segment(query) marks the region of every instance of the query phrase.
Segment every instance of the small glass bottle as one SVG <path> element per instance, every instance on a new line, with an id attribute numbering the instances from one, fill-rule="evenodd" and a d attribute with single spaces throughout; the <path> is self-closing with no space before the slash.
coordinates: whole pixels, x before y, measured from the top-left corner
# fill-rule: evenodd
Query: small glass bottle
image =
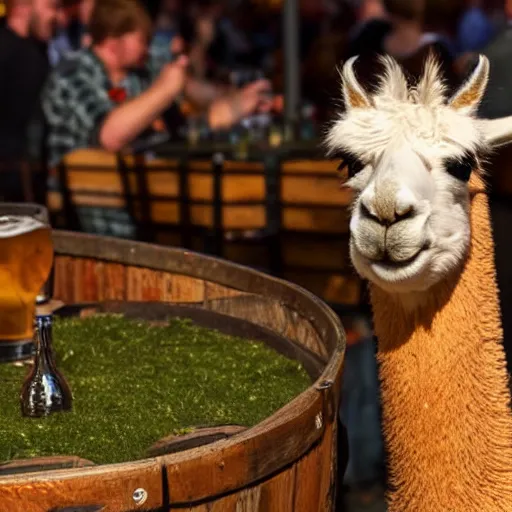
<path id="1" fill-rule="evenodd" d="M 38 315 L 35 320 L 34 337 L 34 343 L 36 347 L 36 353 L 33 367 L 23 383 L 20 397 L 22 416 L 35 418 L 47 416 L 55 412 L 68 411 L 72 409 L 72 393 L 66 380 L 56 367 L 52 343 L 52 315 Z"/>

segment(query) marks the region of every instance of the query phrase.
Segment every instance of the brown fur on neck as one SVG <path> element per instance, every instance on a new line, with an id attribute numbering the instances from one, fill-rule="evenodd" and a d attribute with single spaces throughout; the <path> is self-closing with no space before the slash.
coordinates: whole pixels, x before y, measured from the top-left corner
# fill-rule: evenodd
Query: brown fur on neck
<path id="1" fill-rule="evenodd" d="M 472 236 L 470 252 L 462 272 L 428 291 L 431 300 L 415 312 L 407 311 L 400 301 L 374 286 L 371 291 L 376 334 L 379 340 L 379 358 L 383 400 L 385 437 L 387 444 L 391 477 L 390 512 L 471 512 L 512 511 L 512 419 L 504 352 L 494 265 L 493 244 L 485 185 L 475 173 L 470 183 Z"/>

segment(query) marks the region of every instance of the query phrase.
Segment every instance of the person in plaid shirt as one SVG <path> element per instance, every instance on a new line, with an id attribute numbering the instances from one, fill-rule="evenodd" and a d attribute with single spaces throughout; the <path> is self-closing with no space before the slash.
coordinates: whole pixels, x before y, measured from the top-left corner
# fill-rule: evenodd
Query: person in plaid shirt
<path id="1" fill-rule="evenodd" d="M 134 70 L 148 70 L 147 57 L 152 28 L 151 20 L 139 0 L 103 0 L 96 2 L 88 28 L 91 45 L 65 57 L 52 72 L 43 92 L 42 102 L 49 133 L 47 141 L 50 168 L 58 165 L 65 155 L 79 148 L 99 147 L 115 153 L 127 147 L 152 126 L 180 98 L 186 96 L 204 100 L 208 88 L 190 77 L 187 72 L 188 58 L 182 55 L 165 64 L 159 72 L 134 72 Z M 271 102 L 264 94 L 271 86 L 266 80 L 260 80 L 231 95 L 223 96 L 211 95 L 207 111 L 207 120 L 212 130 L 227 128 L 252 112 L 270 110 Z M 78 211 L 79 218 L 85 230 L 103 234 L 133 238 L 135 230 L 127 212 L 90 208 Z"/>
<path id="2" fill-rule="evenodd" d="M 139 0 L 103 0 L 96 3 L 88 29 L 92 43 L 90 47 L 82 49 L 63 60 L 51 74 L 43 94 L 43 106 L 49 127 L 49 162 L 51 166 L 57 165 L 64 155 L 78 148 L 91 147 L 102 147 L 109 151 L 116 152 L 130 144 L 157 119 L 181 96 L 195 98 L 203 96 L 205 87 L 187 74 L 188 58 L 182 55 L 164 65 L 156 77 L 151 73 L 138 73 L 139 80 L 134 81 L 132 70 L 145 68 L 152 27 L 149 17 Z M 263 94 L 271 88 L 267 80 L 260 80 L 247 86 L 234 94 L 221 96 L 212 95 L 207 113 L 207 119 L 212 130 L 227 128 L 244 117 L 258 111 L 269 110 L 272 102 Z"/>

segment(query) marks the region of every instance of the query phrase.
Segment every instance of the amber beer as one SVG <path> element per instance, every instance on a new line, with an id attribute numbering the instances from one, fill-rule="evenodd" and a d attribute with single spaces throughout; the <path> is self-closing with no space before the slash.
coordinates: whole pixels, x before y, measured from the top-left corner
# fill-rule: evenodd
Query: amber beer
<path id="1" fill-rule="evenodd" d="M 36 299 L 49 275 L 53 261 L 53 246 L 50 226 L 32 217 L 19 215 L 0 216 L 0 349 L 18 344 L 31 343 L 32 338 Z"/>

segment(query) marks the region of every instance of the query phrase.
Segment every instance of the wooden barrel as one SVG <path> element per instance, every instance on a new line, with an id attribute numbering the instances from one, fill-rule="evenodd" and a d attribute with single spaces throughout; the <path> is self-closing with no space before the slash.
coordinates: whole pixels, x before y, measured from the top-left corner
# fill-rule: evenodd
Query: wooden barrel
<path id="1" fill-rule="evenodd" d="M 342 368 L 345 346 L 344 332 L 336 315 L 318 298 L 297 286 L 241 266 L 182 250 L 65 232 L 55 232 L 54 239 L 56 252 L 54 297 L 68 303 L 85 303 L 102 301 L 157 302 L 227 315 L 226 323 L 247 321 L 289 345 L 289 354 L 306 353 L 320 366 L 317 377 L 308 389 L 270 417 L 254 427 L 227 436 L 212 436 L 211 443 L 193 448 L 160 454 L 148 459 L 119 464 L 65 468 L 66 464 L 76 465 L 72 458 L 63 462 L 52 460 L 50 469 L 38 460 L 11 471 L 0 466 L 0 509 L 11 512 L 54 511 L 101 512 L 185 510 L 192 512 L 324 512 L 333 511 L 337 476 L 337 414 L 340 398 Z"/>

